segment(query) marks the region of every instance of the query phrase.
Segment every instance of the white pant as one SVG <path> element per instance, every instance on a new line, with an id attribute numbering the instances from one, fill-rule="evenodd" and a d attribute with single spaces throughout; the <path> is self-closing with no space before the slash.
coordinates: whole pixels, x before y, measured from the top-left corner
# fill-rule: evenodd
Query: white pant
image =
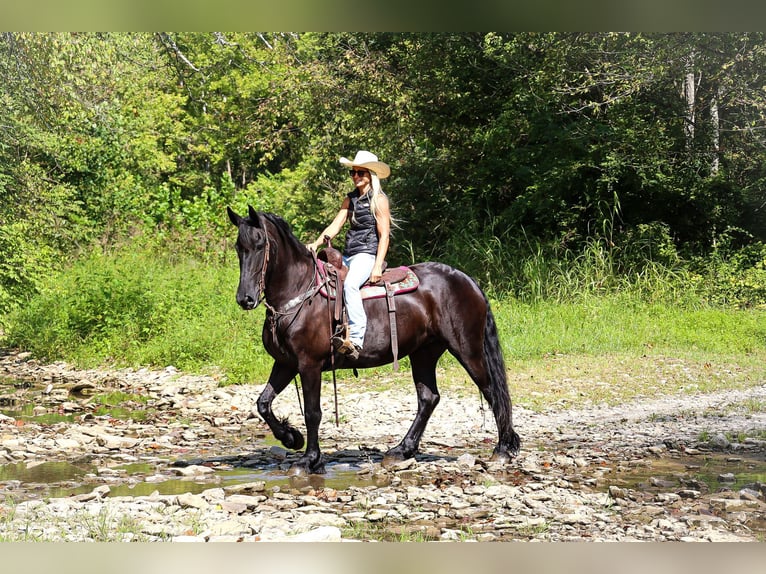
<path id="1" fill-rule="evenodd" d="M 344 298 L 346 305 L 349 323 L 349 340 L 358 346 L 362 348 L 367 324 L 367 318 L 364 310 L 360 291 L 360 287 L 369 279 L 375 263 L 375 256 L 367 253 L 361 253 L 349 257 L 343 256 L 343 262 L 349 269 L 348 273 L 344 282 Z"/>

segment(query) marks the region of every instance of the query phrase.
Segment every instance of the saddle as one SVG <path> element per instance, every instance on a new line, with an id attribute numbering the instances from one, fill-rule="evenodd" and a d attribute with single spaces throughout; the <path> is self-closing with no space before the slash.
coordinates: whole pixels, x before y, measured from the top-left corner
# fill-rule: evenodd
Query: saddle
<path id="1" fill-rule="evenodd" d="M 396 294 L 415 290 L 419 283 L 417 277 L 412 270 L 404 266 L 391 269 L 384 263 L 384 269 L 381 279 L 374 283 L 367 281 L 360 290 L 363 299 L 386 297 L 388 308 L 394 370 L 398 372 L 398 339 L 395 313 L 396 309 L 394 298 Z M 341 252 L 332 247 L 329 236 L 325 236 L 325 246 L 316 255 L 317 260 L 324 264 L 318 264 L 319 281 L 323 279 L 327 282 L 325 289 L 319 291 L 330 300 L 335 299 L 333 318 L 338 326 L 338 332 L 342 332 L 347 339 L 347 320 L 340 321 L 345 315 L 345 309 L 343 297 L 343 284 L 348 272 L 348 267 L 343 265 Z"/>

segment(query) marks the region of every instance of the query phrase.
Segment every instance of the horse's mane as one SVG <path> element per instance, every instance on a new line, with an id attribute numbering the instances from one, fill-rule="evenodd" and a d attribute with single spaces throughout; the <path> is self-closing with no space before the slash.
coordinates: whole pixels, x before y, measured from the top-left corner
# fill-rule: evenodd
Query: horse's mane
<path id="1" fill-rule="evenodd" d="M 308 248 L 301 242 L 298 239 L 292 231 L 290 225 L 281 217 L 273 213 L 261 212 L 260 215 L 272 223 L 285 241 L 292 244 L 295 249 L 302 253 L 308 252 Z"/>

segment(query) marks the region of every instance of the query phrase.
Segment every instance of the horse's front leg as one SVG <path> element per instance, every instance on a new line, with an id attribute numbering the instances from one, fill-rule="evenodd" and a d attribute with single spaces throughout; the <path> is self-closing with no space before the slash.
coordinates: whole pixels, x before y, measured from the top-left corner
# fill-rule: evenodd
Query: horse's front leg
<path id="1" fill-rule="evenodd" d="M 420 442 L 429 420 L 440 399 L 437 384 L 435 367 L 440 355 L 438 348 L 434 353 L 424 352 L 418 352 L 410 355 L 411 360 L 412 374 L 415 381 L 418 402 L 416 416 L 405 436 L 398 445 L 390 449 L 384 456 L 383 467 L 414 456 L 418 451 Z"/>
<path id="2" fill-rule="evenodd" d="M 274 436 L 278 440 L 287 448 L 295 450 L 302 449 L 305 440 L 299 430 L 289 424 L 286 418 L 279 420 L 272 411 L 272 402 L 276 397 L 290 382 L 297 374 L 297 369 L 275 363 L 272 368 L 268 383 L 257 400 L 257 406 L 258 412 L 270 428 Z"/>
<path id="3" fill-rule="evenodd" d="M 305 421 L 307 437 L 306 449 L 304 455 L 291 466 L 290 473 L 294 475 L 321 474 L 325 472 L 319 445 L 319 427 L 322 417 L 320 401 L 321 389 L 321 368 L 318 366 L 308 369 L 301 370 L 301 381 L 303 390 Z"/>

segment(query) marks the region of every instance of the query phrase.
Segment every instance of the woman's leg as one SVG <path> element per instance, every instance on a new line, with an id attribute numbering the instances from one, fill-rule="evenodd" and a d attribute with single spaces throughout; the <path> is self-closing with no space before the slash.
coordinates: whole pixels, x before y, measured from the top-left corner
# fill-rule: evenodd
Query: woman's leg
<path id="1" fill-rule="evenodd" d="M 344 282 L 344 296 L 349 322 L 349 339 L 356 345 L 361 348 L 363 344 L 367 321 L 359 288 L 368 280 L 374 266 L 375 256 L 370 254 L 362 253 L 344 259 L 344 263 L 348 266 L 349 270 Z"/>

